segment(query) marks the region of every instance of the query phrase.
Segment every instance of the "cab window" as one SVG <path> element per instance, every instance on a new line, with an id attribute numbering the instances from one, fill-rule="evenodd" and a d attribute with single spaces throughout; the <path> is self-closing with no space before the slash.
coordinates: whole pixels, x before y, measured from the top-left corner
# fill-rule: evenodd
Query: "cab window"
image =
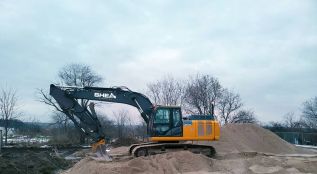
<path id="1" fill-rule="evenodd" d="M 166 109 L 158 109 L 155 116 L 154 123 L 164 124 L 168 124 L 170 121 L 169 117 L 170 113 L 170 110 Z"/>

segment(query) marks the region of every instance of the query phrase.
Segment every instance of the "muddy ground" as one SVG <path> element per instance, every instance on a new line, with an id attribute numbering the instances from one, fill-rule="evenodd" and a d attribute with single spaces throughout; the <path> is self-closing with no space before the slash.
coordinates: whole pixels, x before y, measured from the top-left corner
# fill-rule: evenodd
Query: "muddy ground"
<path id="1" fill-rule="evenodd" d="M 57 173 L 73 166 L 76 161 L 66 160 L 63 158 L 69 153 L 73 153 L 79 149 L 77 149 L 62 151 L 58 153 L 50 149 L 30 148 L 10 148 L 6 149 L 2 149 L 2 153 L 0 155 L 0 174 L 39 174 L 41 173 L 46 174 Z"/>

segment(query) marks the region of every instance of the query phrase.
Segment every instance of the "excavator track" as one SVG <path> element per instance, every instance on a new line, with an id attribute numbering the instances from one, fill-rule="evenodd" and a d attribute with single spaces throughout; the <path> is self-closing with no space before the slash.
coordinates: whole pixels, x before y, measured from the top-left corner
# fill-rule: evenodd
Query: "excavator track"
<path id="1" fill-rule="evenodd" d="M 133 144 L 129 146 L 129 154 L 132 155 L 132 151 L 133 151 L 135 147 L 142 146 L 146 145 L 157 144 L 156 142 L 147 142 L 145 143 Z"/>
<path id="2" fill-rule="evenodd" d="M 213 146 L 195 144 L 183 143 L 143 143 L 145 144 L 140 144 L 131 149 L 131 153 L 134 157 L 147 156 L 165 153 L 169 152 L 173 152 L 182 150 L 186 150 L 190 151 L 194 153 L 201 154 L 205 155 L 209 157 L 213 157 L 214 156 L 216 152 Z"/>

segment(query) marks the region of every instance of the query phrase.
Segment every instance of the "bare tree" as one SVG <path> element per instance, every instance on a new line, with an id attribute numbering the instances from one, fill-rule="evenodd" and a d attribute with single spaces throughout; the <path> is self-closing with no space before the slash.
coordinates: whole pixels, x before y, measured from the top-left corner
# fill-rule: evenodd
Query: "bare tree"
<path id="1" fill-rule="evenodd" d="M 164 78 L 153 83 L 149 83 L 147 86 L 148 90 L 147 92 L 151 99 L 153 99 L 155 104 L 166 105 L 166 106 L 173 105 L 180 105 L 182 104 L 183 94 L 183 90 L 184 88 L 181 82 L 175 79 L 171 76 L 166 76 Z"/>
<path id="2" fill-rule="evenodd" d="M 141 138 L 144 143 L 146 136 L 147 138 L 147 126 L 145 122 L 143 120 L 140 125 L 139 123 L 136 127 L 136 135 L 140 138 Z"/>
<path id="3" fill-rule="evenodd" d="M 102 82 L 103 81 L 102 77 L 101 77 L 94 72 L 90 67 L 90 66 L 82 64 L 69 64 L 64 67 L 58 72 L 58 76 L 60 80 L 61 85 L 74 86 L 81 87 L 88 86 L 92 86 Z M 81 100 L 81 102 L 82 106 L 83 106 L 87 107 L 88 101 L 89 100 Z"/>
<path id="4" fill-rule="evenodd" d="M 2 88 L 1 90 L 0 97 L 0 110 L 2 118 L 4 122 L 5 136 L 5 144 L 7 144 L 7 140 L 8 130 L 10 120 L 14 119 L 19 117 L 20 114 L 18 112 L 18 107 L 17 103 L 18 99 L 16 95 L 16 90 L 15 90 L 12 88 L 5 88 L 7 89 Z"/>
<path id="5" fill-rule="evenodd" d="M 53 122 L 51 125 L 52 129 L 50 130 L 52 138 L 51 141 L 55 143 L 62 144 L 74 144 L 79 143 L 82 134 L 81 133 L 70 120 L 62 112 L 54 111 L 51 117 Z"/>
<path id="6" fill-rule="evenodd" d="M 284 128 L 284 126 L 281 122 L 271 121 L 270 123 L 269 121 L 268 127 L 272 127 L 274 129 L 279 129 Z"/>
<path id="7" fill-rule="evenodd" d="M 129 121 L 128 112 L 127 110 L 119 110 L 118 112 L 114 112 L 115 120 L 115 124 L 117 128 L 118 136 L 119 139 L 125 137 L 125 132 L 126 134 L 125 130 L 128 122 Z"/>
<path id="8" fill-rule="evenodd" d="M 309 127 L 313 128 L 317 128 L 317 97 L 315 97 L 303 103 L 303 108 L 302 110 L 303 118 Z"/>
<path id="9" fill-rule="evenodd" d="M 80 64 L 69 64 L 62 68 L 58 73 L 59 81 L 57 84 L 71 86 L 79 86 L 77 87 L 92 86 L 97 85 L 103 81 L 102 77 L 96 74 L 88 65 Z M 39 97 L 39 101 L 53 107 L 55 111 L 63 112 L 62 110 L 53 98 L 43 89 L 38 89 Z M 87 107 L 88 101 L 86 100 L 81 100 L 81 102 L 82 106 Z"/>
<path id="10" fill-rule="evenodd" d="M 38 119 L 30 117 L 28 118 L 27 118 L 25 122 L 22 122 L 22 125 L 16 128 L 16 129 L 15 133 L 18 134 L 23 135 L 27 137 L 27 144 L 29 145 L 31 143 L 31 139 L 35 137 L 39 134 L 42 133 L 42 128 L 40 127 Z"/>
<path id="11" fill-rule="evenodd" d="M 230 123 L 233 119 L 233 118 L 236 113 L 242 106 L 243 105 L 241 101 L 240 95 L 233 92 L 229 91 L 226 89 L 224 90 L 218 105 L 219 111 L 219 115 L 222 122 L 223 123 L 225 124 Z"/>
<path id="12" fill-rule="evenodd" d="M 256 123 L 257 121 L 257 120 L 253 111 L 249 110 L 241 110 L 239 111 L 234 115 L 230 121 L 230 123 Z"/>
<path id="13" fill-rule="evenodd" d="M 196 77 L 189 80 L 189 81 L 186 86 L 185 94 L 185 98 L 184 101 L 186 105 L 186 111 L 190 113 L 197 114 L 205 115 L 206 114 L 212 114 L 213 110 L 213 106 L 217 106 L 220 98 L 222 94 L 222 87 L 218 79 L 208 75 L 196 75 Z"/>
<path id="14" fill-rule="evenodd" d="M 67 118 L 62 112 L 54 111 L 52 115 L 52 119 L 54 123 L 55 124 L 59 126 L 59 127 L 63 129 L 64 132 L 67 132 L 69 127 L 70 127 L 71 123 L 70 119 Z"/>
<path id="15" fill-rule="evenodd" d="M 97 116 L 100 121 L 104 131 L 105 136 L 110 138 L 118 136 L 117 135 L 115 122 L 114 121 L 109 119 L 107 115 L 103 114 L 98 114 Z"/>
<path id="16" fill-rule="evenodd" d="M 92 70 L 90 66 L 82 64 L 70 64 L 65 66 L 59 71 L 58 76 L 59 77 L 61 81 L 59 82 L 63 85 L 74 86 L 78 86 L 82 87 L 87 86 L 92 86 L 102 82 L 103 79 Z"/>
<path id="17" fill-rule="evenodd" d="M 65 66 L 58 72 L 59 82 L 57 83 L 61 85 L 74 86 L 82 87 L 87 86 L 93 86 L 98 84 L 102 82 L 103 81 L 102 77 L 96 74 L 90 67 L 90 66 L 82 64 L 70 64 Z M 64 113 L 63 111 L 52 97 L 46 91 L 42 89 L 38 89 L 39 97 L 38 97 L 40 102 L 44 103 L 50 106 L 56 111 Z M 55 118 L 57 116 L 62 118 L 58 118 L 58 120 L 63 120 L 63 124 L 67 122 L 69 122 L 69 118 L 64 114 L 62 115 L 58 115 L 54 114 Z M 87 100 L 80 100 L 79 98 L 78 102 L 84 107 L 87 107 L 89 101 Z M 84 141 L 84 135 L 82 134 L 81 139 L 82 144 Z M 59 123 L 61 122 L 56 122 Z"/>
<path id="18" fill-rule="evenodd" d="M 299 128 L 304 127 L 306 126 L 304 122 L 302 121 L 304 120 L 298 119 L 297 119 L 294 113 L 295 112 L 290 112 L 286 114 L 285 114 L 283 118 L 283 125 L 288 128 Z"/>

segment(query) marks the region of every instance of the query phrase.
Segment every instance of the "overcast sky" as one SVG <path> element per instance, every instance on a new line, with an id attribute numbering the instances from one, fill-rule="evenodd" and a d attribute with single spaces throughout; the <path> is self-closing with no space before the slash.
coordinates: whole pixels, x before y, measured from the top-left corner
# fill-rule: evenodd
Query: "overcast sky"
<path id="1" fill-rule="evenodd" d="M 274 120 L 279 121 L 288 112 L 296 112 L 299 116 L 301 106 L 304 101 L 317 95 L 317 1 L 313 0 L 287 0 L 240 1 L 206 0 L 188 1 L 152 0 L 148 1 L 126 0 L 101 1 L 57 0 L 49 1 L 37 0 L 0 0 L 0 86 L 10 86 L 17 89 L 24 118 L 35 117 L 41 121 L 50 121 L 50 108 L 36 101 L 36 88 L 48 88 L 50 83 L 56 81 L 58 69 L 69 63 L 84 63 L 89 65 L 99 74 L 105 78 L 104 86 L 126 86 L 136 91 L 145 91 L 147 83 L 169 74 L 182 79 L 191 74 L 199 73 L 212 75 L 218 78 L 223 85 L 240 93 L 246 107 L 254 110 L 259 119 L 265 122 Z"/>

